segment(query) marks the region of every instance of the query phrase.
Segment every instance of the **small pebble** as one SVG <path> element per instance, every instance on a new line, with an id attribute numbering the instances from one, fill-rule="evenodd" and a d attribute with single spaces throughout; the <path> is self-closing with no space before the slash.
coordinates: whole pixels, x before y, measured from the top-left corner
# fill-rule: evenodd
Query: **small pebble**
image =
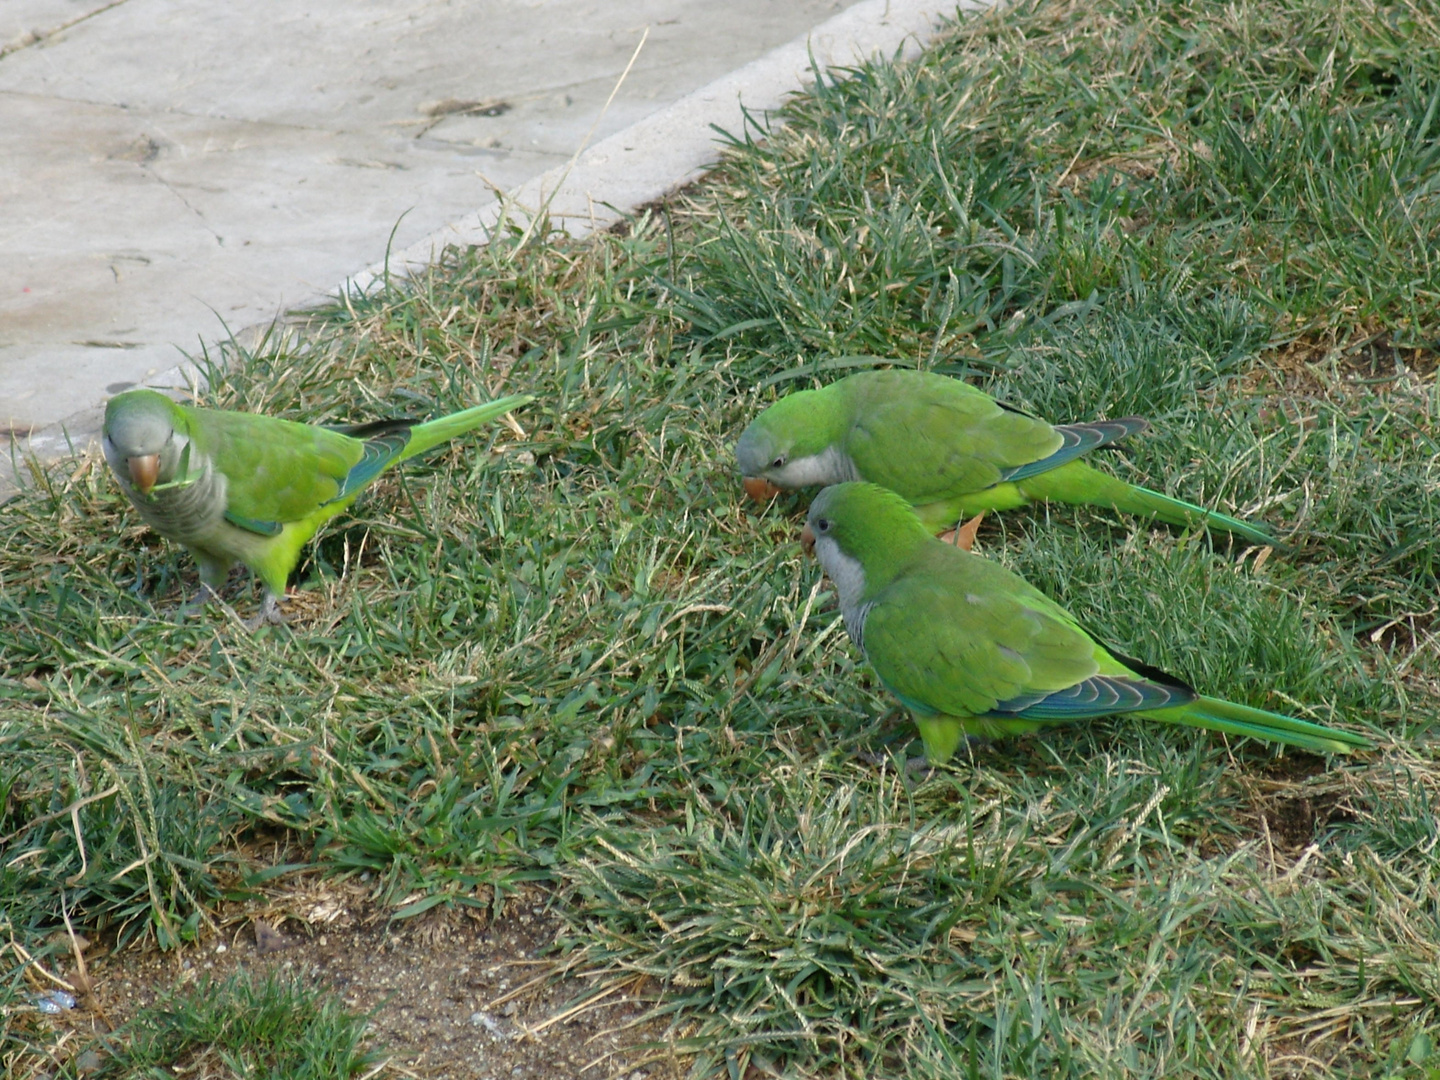
<path id="1" fill-rule="evenodd" d="M 222 954 L 228 951 L 228 947 L 223 943 L 218 943 L 216 946 L 214 951 L 218 954 Z"/>
<path id="2" fill-rule="evenodd" d="M 36 1005 L 39 1011 L 48 1015 L 54 1015 L 76 1008 L 76 998 L 65 990 L 49 990 L 36 998 Z"/>
<path id="3" fill-rule="evenodd" d="M 470 1015 L 469 1021 L 472 1026 L 483 1026 L 497 1039 L 507 1037 L 505 1031 L 495 1019 L 485 1012 L 477 1011 Z"/>

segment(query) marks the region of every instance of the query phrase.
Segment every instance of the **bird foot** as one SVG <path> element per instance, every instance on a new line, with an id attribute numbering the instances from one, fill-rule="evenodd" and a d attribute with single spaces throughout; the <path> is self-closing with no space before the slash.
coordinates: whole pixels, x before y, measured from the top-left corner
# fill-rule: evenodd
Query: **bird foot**
<path id="1" fill-rule="evenodd" d="M 212 600 L 223 604 L 216 590 L 209 585 L 202 583 L 196 595 L 177 609 L 175 614 L 178 621 L 183 621 L 189 617 L 201 613 Z"/>
<path id="2" fill-rule="evenodd" d="M 939 538 L 944 542 L 958 547 L 969 552 L 974 545 L 977 533 L 984 517 L 983 512 L 966 522 L 941 534 Z"/>
<path id="3" fill-rule="evenodd" d="M 290 620 L 280 611 L 278 598 L 272 594 L 266 593 L 260 612 L 253 618 L 244 622 L 245 629 L 253 632 L 266 625 L 284 625 Z"/>
<path id="4" fill-rule="evenodd" d="M 921 755 L 906 760 L 904 770 L 907 778 L 922 780 L 928 779 L 935 771 L 925 756 Z M 877 768 L 889 765 L 893 759 L 887 755 L 862 750 L 856 752 L 856 758 L 864 763 Z"/>
<path id="5" fill-rule="evenodd" d="M 923 754 L 907 759 L 905 770 L 908 776 L 916 780 L 928 780 L 934 773 L 934 768 Z"/>

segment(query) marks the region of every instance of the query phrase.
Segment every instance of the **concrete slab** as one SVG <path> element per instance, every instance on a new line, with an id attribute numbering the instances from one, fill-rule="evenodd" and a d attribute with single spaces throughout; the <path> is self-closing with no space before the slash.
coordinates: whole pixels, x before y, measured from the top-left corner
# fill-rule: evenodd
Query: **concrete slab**
<path id="1" fill-rule="evenodd" d="M 0 58 L 10 52 L 27 47 L 125 0 L 6 0 L 0 7 Z"/>
<path id="2" fill-rule="evenodd" d="M 3 27 L 35 38 L 0 59 L 0 199 L 7 211 L 0 224 L 0 429 L 31 432 L 95 405 L 111 385 L 138 381 L 179 361 L 181 348 L 224 335 L 220 319 L 238 329 L 310 300 L 377 256 L 396 221 L 398 242 L 408 244 L 488 200 L 491 184 L 511 188 L 570 155 L 590 128 L 647 26 L 650 40 L 598 133 L 607 135 L 821 20 L 845 0 L 644 0 L 620 4 L 578 0 L 258 0 L 232 5 L 185 0 L 6 0 Z"/>
<path id="3" fill-rule="evenodd" d="M 46 18 L 80 10 L 80 20 L 0 58 L 0 248 L 0 396 L 0 430 L 35 434 L 23 446 L 46 457 L 96 430 L 103 398 L 130 383 L 175 381 L 179 350 L 253 324 L 317 299 L 357 267 L 379 258 L 394 222 L 402 262 L 426 259 L 446 241 L 477 242 L 496 215 L 491 189 L 517 191 L 519 205 L 537 205 L 560 186 L 566 162 L 593 126 L 602 139 L 569 173 L 554 206 L 582 228 L 599 202 L 628 208 L 684 181 L 716 156 L 712 123 L 739 129 L 739 106 L 771 108 L 807 78 L 811 49 L 824 66 L 921 40 L 949 0 L 727 0 L 642 0 L 621 4 L 558 0 L 367 0 L 207 5 L 195 0 L 17 0 Z M 607 114 L 600 109 L 648 25 L 646 47 Z M 805 35 L 826 14 L 843 13 Z"/>
<path id="4" fill-rule="evenodd" d="M 747 116 L 774 110 L 790 95 L 813 79 L 815 71 L 850 65 L 873 54 L 916 56 L 944 14 L 988 8 L 995 0 L 952 0 L 937 10 L 934 0 L 864 0 L 794 40 L 712 82 L 584 151 L 577 159 L 543 173 L 502 198 L 458 220 L 352 278 L 344 287 L 364 290 L 382 273 L 409 273 L 429 265 L 445 247 L 483 244 L 502 215 L 512 222 L 529 220 L 542 209 L 556 225 L 577 236 L 618 221 L 625 213 L 695 179 L 713 164 L 718 154 L 716 129 L 740 134 Z"/>

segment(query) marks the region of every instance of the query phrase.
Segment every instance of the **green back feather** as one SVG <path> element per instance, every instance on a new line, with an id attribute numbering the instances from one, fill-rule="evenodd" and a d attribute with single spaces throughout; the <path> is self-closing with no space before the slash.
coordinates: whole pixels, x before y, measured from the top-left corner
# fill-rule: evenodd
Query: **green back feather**
<path id="1" fill-rule="evenodd" d="M 844 397 L 852 423 L 842 445 L 864 478 L 899 493 L 912 503 L 926 503 L 947 494 L 980 490 L 1000 482 L 1008 473 L 1054 454 L 1066 444 L 1063 435 L 1045 421 L 1002 408 L 992 397 L 959 379 L 915 371 L 891 370 L 856 373 L 826 389 Z"/>
<path id="2" fill-rule="evenodd" d="M 387 421 L 354 429 L 369 433 L 363 440 L 338 430 L 249 413 L 176 407 L 182 411 L 193 442 L 228 479 L 226 518 L 237 526 L 262 535 L 276 535 L 283 526 L 319 515 L 317 525 L 352 500 L 387 468 L 534 399 L 517 394 L 425 423 Z"/>

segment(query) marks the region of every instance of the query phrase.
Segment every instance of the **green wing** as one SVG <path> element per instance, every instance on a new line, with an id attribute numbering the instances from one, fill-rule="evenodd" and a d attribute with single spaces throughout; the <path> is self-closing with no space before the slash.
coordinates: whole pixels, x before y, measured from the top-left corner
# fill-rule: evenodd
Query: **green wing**
<path id="1" fill-rule="evenodd" d="M 212 410 L 188 409 L 191 438 L 227 479 L 227 518 L 235 525 L 263 535 L 276 535 L 285 524 L 303 520 L 347 491 L 345 478 L 364 455 L 365 443 L 334 431 L 256 414 Z"/>
<path id="2" fill-rule="evenodd" d="M 864 652 L 889 690 L 915 712 L 967 717 L 988 714 L 1000 704 L 1049 694 L 1081 684 L 1113 663 L 1060 607 L 1002 567 L 972 556 L 956 559 L 931 548 L 917 565 L 880 591 L 868 613 L 862 634 Z"/>
<path id="3" fill-rule="evenodd" d="M 1011 472 L 1052 455 L 1064 445 L 1065 437 L 1045 421 L 1006 410 L 982 391 L 951 377 L 902 371 L 876 372 L 855 387 L 854 422 L 845 447 L 864 478 L 894 490 L 915 505 L 991 487 Z"/>

